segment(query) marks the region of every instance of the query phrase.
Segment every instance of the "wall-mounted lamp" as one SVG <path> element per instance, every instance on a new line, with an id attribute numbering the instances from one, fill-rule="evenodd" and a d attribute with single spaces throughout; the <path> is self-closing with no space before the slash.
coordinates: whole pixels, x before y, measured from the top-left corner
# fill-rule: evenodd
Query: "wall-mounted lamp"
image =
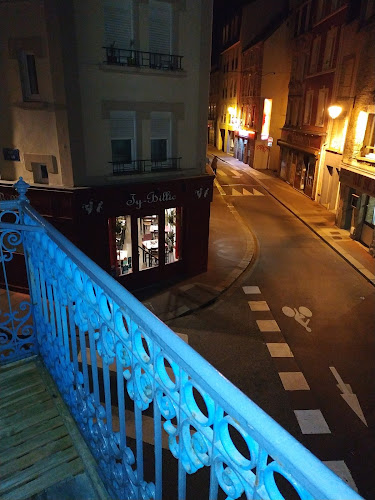
<path id="1" fill-rule="evenodd" d="M 233 107 L 228 107 L 228 109 L 227 109 L 230 114 L 233 115 L 235 114 L 235 108 Z"/>
<path id="2" fill-rule="evenodd" d="M 337 105 L 333 105 L 328 108 L 328 110 L 329 116 L 333 119 L 337 118 L 341 113 L 342 111 L 342 107 Z"/>

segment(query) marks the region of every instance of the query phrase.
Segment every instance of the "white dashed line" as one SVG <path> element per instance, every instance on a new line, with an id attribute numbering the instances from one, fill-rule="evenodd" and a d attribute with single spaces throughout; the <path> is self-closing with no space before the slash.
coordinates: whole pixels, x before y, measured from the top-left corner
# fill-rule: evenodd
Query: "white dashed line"
<path id="1" fill-rule="evenodd" d="M 279 372 L 280 378 L 285 390 L 290 391 L 307 390 L 311 390 L 302 372 Z"/>
<path id="2" fill-rule="evenodd" d="M 344 481 L 355 491 L 358 492 L 358 489 L 348 468 L 345 462 L 341 460 L 337 461 L 323 461 L 324 464 L 329 468 Z"/>
<path id="3" fill-rule="evenodd" d="M 269 350 L 271 357 L 278 357 L 276 358 L 286 357 L 291 358 L 289 357 L 294 357 L 292 352 L 289 347 L 288 344 L 284 343 L 266 343 L 267 347 Z"/>
<path id="4" fill-rule="evenodd" d="M 256 320 L 258 327 L 261 332 L 280 332 L 280 328 L 275 320 Z"/>
<path id="5" fill-rule="evenodd" d="M 270 309 L 266 301 L 249 301 L 248 303 L 251 310 L 252 311 L 269 311 Z"/>
<path id="6" fill-rule="evenodd" d="M 257 286 L 244 286 L 242 287 L 245 294 L 259 294 L 261 293 L 259 287 Z"/>
<path id="7" fill-rule="evenodd" d="M 323 416 L 321 411 L 317 409 L 312 410 L 294 410 L 297 420 L 303 434 L 330 434 L 331 432 L 326 421 Z"/>

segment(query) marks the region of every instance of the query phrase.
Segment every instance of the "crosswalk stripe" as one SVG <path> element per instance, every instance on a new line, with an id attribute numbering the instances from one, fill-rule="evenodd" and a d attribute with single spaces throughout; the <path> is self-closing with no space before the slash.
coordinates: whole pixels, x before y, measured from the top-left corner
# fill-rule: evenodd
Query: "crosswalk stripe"
<path id="1" fill-rule="evenodd" d="M 243 195 L 248 196 L 248 195 L 252 195 L 254 194 L 250 192 L 244 188 L 243 189 Z"/>
<path id="2" fill-rule="evenodd" d="M 235 189 L 233 187 L 232 189 L 232 196 L 240 196 L 243 194 L 241 193 Z"/>
<path id="3" fill-rule="evenodd" d="M 253 189 L 253 195 L 260 196 L 264 196 L 264 194 L 254 188 Z"/>

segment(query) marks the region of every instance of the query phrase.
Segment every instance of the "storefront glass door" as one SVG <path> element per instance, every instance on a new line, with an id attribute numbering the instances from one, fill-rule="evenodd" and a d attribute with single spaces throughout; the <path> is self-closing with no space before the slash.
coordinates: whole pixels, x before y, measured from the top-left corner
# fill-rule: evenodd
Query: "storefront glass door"
<path id="1" fill-rule="evenodd" d="M 138 233 L 138 243 L 139 265 L 139 270 L 142 271 L 159 266 L 159 220 L 158 215 L 141 216 L 137 219 Z"/>

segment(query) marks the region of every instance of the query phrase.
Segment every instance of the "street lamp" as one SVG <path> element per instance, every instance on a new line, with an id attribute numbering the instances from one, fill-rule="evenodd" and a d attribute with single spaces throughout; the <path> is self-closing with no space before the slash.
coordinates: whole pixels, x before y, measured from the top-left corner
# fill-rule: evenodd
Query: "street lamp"
<path id="1" fill-rule="evenodd" d="M 228 107 L 228 112 L 232 115 L 236 114 L 235 113 L 235 108 L 233 107 Z"/>
<path id="2" fill-rule="evenodd" d="M 329 116 L 333 119 L 337 118 L 341 113 L 342 111 L 342 107 L 337 105 L 333 105 L 328 108 L 328 110 Z"/>

